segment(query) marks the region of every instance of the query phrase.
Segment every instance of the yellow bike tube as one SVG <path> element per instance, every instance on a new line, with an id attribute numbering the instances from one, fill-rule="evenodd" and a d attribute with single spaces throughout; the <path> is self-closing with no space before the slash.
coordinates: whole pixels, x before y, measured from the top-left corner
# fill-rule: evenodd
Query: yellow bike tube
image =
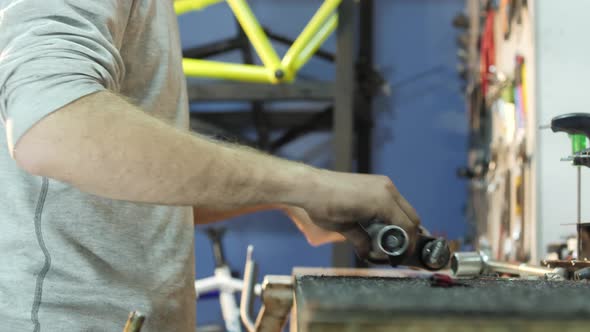
<path id="1" fill-rule="evenodd" d="M 275 84 L 278 80 L 275 74 L 277 70 L 281 69 L 281 62 L 271 43 L 245 0 L 226 0 L 232 9 L 233 12 L 246 34 L 249 38 L 255 49 L 268 71 L 269 79 Z"/>
<path id="2" fill-rule="evenodd" d="M 294 61 L 288 72 L 291 72 L 295 76 L 299 70 L 303 67 L 333 32 L 337 28 L 338 22 L 338 14 L 333 14 L 329 19 L 322 27 L 312 38 L 305 46 Z"/>
<path id="3" fill-rule="evenodd" d="M 174 0 L 174 8 L 176 15 L 181 15 L 187 13 L 191 11 L 197 11 L 218 3 L 225 0 Z"/>
<path id="4" fill-rule="evenodd" d="M 268 71 L 265 67 L 253 65 L 235 64 L 214 61 L 184 58 L 183 61 L 183 70 L 186 76 L 190 77 L 209 78 L 224 79 L 260 83 L 269 83 Z"/>
<path id="5" fill-rule="evenodd" d="M 288 73 L 292 72 L 294 63 L 303 50 L 310 42 L 322 27 L 324 27 L 327 20 L 339 6 L 342 0 L 326 0 L 313 17 L 287 52 L 282 61 L 282 66 Z"/>

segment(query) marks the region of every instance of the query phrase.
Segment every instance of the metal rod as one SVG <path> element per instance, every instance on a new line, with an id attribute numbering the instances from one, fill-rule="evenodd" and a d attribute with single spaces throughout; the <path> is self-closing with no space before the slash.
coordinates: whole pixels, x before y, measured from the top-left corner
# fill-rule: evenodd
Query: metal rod
<path id="1" fill-rule="evenodd" d="M 333 14 L 328 20 L 317 32 L 301 50 L 295 59 L 293 63 L 291 68 L 294 72 L 298 72 L 312 57 L 315 53 L 331 34 L 335 31 L 338 24 L 338 14 Z"/>
<path id="2" fill-rule="evenodd" d="M 239 22 L 254 47 L 256 52 L 266 67 L 271 69 L 271 74 L 270 78 L 272 82 L 276 82 L 275 71 L 280 68 L 281 62 L 269 39 L 263 31 L 259 23 L 247 2 L 243 0 L 227 0 L 227 2 L 231 8 L 236 18 Z"/>
<path id="3" fill-rule="evenodd" d="M 193 11 L 201 10 L 214 4 L 222 2 L 224 0 L 203 0 L 199 1 L 189 0 L 174 0 L 174 9 L 176 14 L 181 15 Z"/>
<path id="4" fill-rule="evenodd" d="M 270 39 L 281 43 L 290 46 L 294 43 L 294 40 L 288 38 L 275 33 L 267 28 L 263 28 L 264 31 Z M 320 49 L 315 52 L 314 56 L 328 61 L 331 62 L 335 62 L 335 54 L 327 51 L 323 50 Z"/>
<path id="5" fill-rule="evenodd" d="M 577 252 L 578 250 L 577 255 L 578 259 L 580 259 L 582 255 L 582 250 L 583 250 L 582 246 L 581 233 L 581 226 L 580 226 L 582 222 L 581 219 L 581 167 L 577 165 Z"/>
<path id="6" fill-rule="evenodd" d="M 125 325 L 123 332 L 140 332 L 141 330 L 146 317 L 141 313 L 137 311 L 132 311 L 129 315 L 128 319 Z"/>
<path id="7" fill-rule="evenodd" d="M 254 294 L 254 288 L 256 276 L 256 266 L 254 261 L 252 257 L 253 247 L 250 245 L 247 250 L 247 255 L 246 262 L 244 270 L 244 285 L 241 296 L 240 307 L 240 314 L 242 322 L 246 328 L 250 332 L 256 332 L 255 324 L 251 317 L 251 313 Z"/>
<path id="8" fill-rule="evenodd" d="M 296 60 L 299 55 L 304 49 L 307 44 L 314 38 L 322 28 L 338 7 L 342 0 L 326 0 L 321 6 L 303 30 L 299 36 L 294 42 L 292 46 L 288 49 L 281 63 L 283 67 L 287 72 L 291 71 Z"/>
<path id="9" fill-rule="evenodd" d="M 505 262 L 493 261 L 489 260 L 485 262 L 485 270 L 492 272 L 503 273 L 515 275 L 520 275 L 519 265 L 506 263 Z"/>
<path id="10" fill-rule="evenodd" d="M 333 132 L 334 160 L 333 169 L 337 171 L 351 171 L 353 166 L 353 143 L 354 127 L 353 123 L 355 98 L 354 97 L 356 85 L 354 60 L 356 45 L 355 35 L 356 31 L 356 0 L 343 0 L 339 10 L 339 22 L 337 30 L 337 49 L 335 95 L 333 117 Z M 333 248 L 332 263 L 334 267 L 351 267 L 353 263 L 353 253 L 350 246 L 345 243 L 334 243 Z"/>
<path id="11" fill-rule="evenodd" d="M 260 83 L 268 83 L 273 80 L 269 80 L 268 70 L 264 67 L 256 65 L 238 64 L 227 63 L 219 61 L 215 61 L 196 59 L 192 59 L 184 58 L 182 62 L 184 71 L 186 76 L 198 78 L 200 77 L 222 79 Z"/>
<path id="12" fill-rule="evenodd" d="M 215 265 L 218 268 L 227 265 L 221 242 L 223 233 L 226 231 L 220 228 L 220 229 L 211 228 L 207 230 L 207 234 L 212 244 L 212 247 Z"/>
<path id="13" fill-rule="evenodd" d="M 252 114 L 258 140 L 258 148 L 265 150 L 268 148 L 270 131 L 270 124 L 264 110 L 264 106 L 261 101 L 253 100 L 251 103 Z M 242 43 L 241 49 L 243 61 L 247 64 L 254 65 L 254 59 L 248 37 L 238 21 L 236 19 L 236 23 L 238 31 L 238 38 Z"/>
<path id="14" fill-rule="evenodd" d="M 357 173 L 372 173 L 372 158 L 373 146 L 372 136 L 374 116 L 373 115 L 373 96 L 370 94 L 364 94 L 368 90 L 362 89 L 356 89 L 360 113 L 356 123 L 357 130 L 356 139 L 356 145 Z M 359 40 L 358 69 L 359 73 L 354 75 L 359 85 L 366 83 L 362 81 L 364 74 L 374 67 L 374 26 L 375 6 L 373 0 L 363 0 L 359 5 Z M 355 255 L 355 266 L 358 268 L 367 268 L 369 264 Z"/>
<path id="15" fill-rule="evenodd" d="M 486 266 L 488 270 L 494 272 L 510 274 L 517 275 L 521 277 L 531 276 L 544 277 L 549 274 L 553 273 L 553 269 L 541 267 L 537 267 L 524 264 L 513 264 L 496 261 L 487 261 Z"/>
<path id="16" fill-rule="evenodd" d="M 550 278 L 552 275 L 561 276 L 563 277 L 562 272 L 559 271 L 559 269 L 553 269 L 529 265 L 525 264 L 521 264 L 518 268 L 520 278 L 521 277 L 533 276 L 542 277 L 546 277 Z"/>
<path id="17" fill-rule="evenodd" d="M 489 260 L 488 256 L 481 252 L 457 252 L 453 254 L 451 262 L 451 268 L 455 276 L 468 276 L 472 277 L 490 273 L 501 273 L 515 275 L 522 277 L 528 277 L 533 276 L 554 279 L 564 278 L 566 276 L 562 270 L 529 265 L 525 264 L 514 264 L 505 262 Z"/>

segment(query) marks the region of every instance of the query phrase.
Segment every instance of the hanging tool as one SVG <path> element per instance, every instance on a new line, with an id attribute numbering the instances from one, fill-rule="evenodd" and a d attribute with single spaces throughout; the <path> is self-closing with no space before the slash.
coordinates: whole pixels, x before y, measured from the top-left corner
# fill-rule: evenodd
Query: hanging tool
<path id="1" fill-rule="evenodd" d="M 388 263 L 394 267 L 401 265 L 420 268 L 433 271 L 440 270 L 447 266 L 450 260 L 450 249 L 446 240 L 442 238 L 437 238 L 430 236 L 425 228 L 420 228 L 413 253 L 409 251 L 410 238 L 404 229 L 398 226 L 386 224 L 378 220 L 373 220 L 362 225 L 372 240 L 372 249 L 368 257 L 369 262 L 376 264 L 384 264 Z"/>
<path id="2" fill-rule="evenodd" d="M 495 10 L 489 6 L 486 11 L 486 16 L 484 29 L 481 37 L 480 50 L 481 57 L 480 64 L 480 77 L 482 88 L 482 92 L 485 99 L 488 93 L 490 76 L 492 75 L 492 71 L 495 65 L 495 52 L 494 29 Z"/>
<path id="3" fill-rule="evenodd" d="M 515 23 L 518 25 L 522 24 L 523 18 L 523 14 L 522 16 L 523 9 L 527 7 L 527 0 L 501 0 L 499 6 L 499 11 L 502 18 L 502 26 L 503 36 L 505 40 L 509 39 L 512 33 L 513 29 L 513 24 Z"/>
<path id="4" fill-rule="evenodd" d="M 570 135 L 579 134 L 590 138 L 590 113 L 570 113 L 555 117 L 552 119 L 550 127 L 553 132 L 564 132 Z"/>
<path id="5" fill-rule="evenodd" d="M 582 237 L 588 225 L 582 223 L 581 212 L 581 166 L 590 166 L 590 156 L 586 147 L 586 141 L 590 136 L 590 114 L 584 113 L 570 113 L 553 118 L 550 127 L 553 132 L 566 132 L 570 137 L 572 145 L 572 153 L 570 157 L 563 159 L 567 161 L 573 161 L 573 165 L 577 167 L 577 186 L 576 190 L 577 196 L 576 212 L 577 218 L 576 222 L 577 226 L 577 260 L 588 258 L 584 251 L 589 251 L 590 248 L 586 248 L 590 243 L 584 243 L 586 239 Z"/>

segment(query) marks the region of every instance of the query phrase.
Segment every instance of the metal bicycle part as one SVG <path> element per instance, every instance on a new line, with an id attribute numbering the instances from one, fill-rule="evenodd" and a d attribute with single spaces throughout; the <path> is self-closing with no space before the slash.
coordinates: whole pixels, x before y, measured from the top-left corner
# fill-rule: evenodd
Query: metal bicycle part
<path id="1" fill-rule="evenodd" d="M 260 310 L 256 319 L 255 328 L 257 332 L 272 332 L 281 331 L 284 327 L 287 321 L 293 305 L 294 299 L 293 280 L 292 276 L 284 275 L 266 275 L 263 282 L 262 303 L 263 305 Z"/>
<path id="2" fill-rule="evenodd" d="M 451 261 L 451 268 L 454 275 L 460 277 L 474 277 L 492 273 L 503 273 L 512 275 L 516 275 L 520 277 L 541 277 L 550 280 L 564 280 L 566 277 L 566 272 L 564 269 L 556 268 L 555 269 L 525 264 L 514 264 L 498 261 L 490 260 L 488 256 L 481 252 L 458 252 L 453 254 Z"/>
<path id="3" fill-rule="evenodd" d="M 367 259 L 370 263 L 377 264 L 390 264 L 393 268 L 401 265 L 420 268 L 433 271 L 442 269 L 447 266 L 451 256 L 449 247 L 445 239 L 431 237 L 426 229 L 421 228 L 416 241 L 416 245 L 413 252 L 409 252 L 410 242 L 410 237 L 404 229 L 398 226 L 387 224 L 374 220 L 362 225 L 371 239 L 371 250 Z"/>
<path id="4" fill-rule="evenodd" d="M 137 311 L 132 311 L 129 315 L 128 319 L 125 325 L 123 332 L 140 332 L 146 318 L 143 314 Z"/>
<path id="5" fill-rule="evenodd" d="M 235 297 L 235 293 L 243 291 L 244 285 L 244 281 L 232 276 L 232 272 L 225 259 L 222 244 L 222 239 L 225 229 L 221 228 L 208 228 L 206 232 L 211 241 L 215 265 L 214 275 L 206 278 L 195 280 L 194 285 L 197 300 L 210 292 L 218 292 L 218 297 L 225 329 L 227 332 L 243 332 L 240 314 L 240 309 Z M 259 295 L 261 291 L 261 285 L 255 284 L 253 291 L 255 295 Z"/>
<path id="6" fill-rule="evenodd" d="M 477 276 L 483 274 L 485 269 L 485 260 L 487 260 L 487 256 L 482 254 L 478 252 L 464 252 L 452 254 L 451 262 L 451 270 L 455 276 Z"/>
<path id="7" fill-rule="evenodd" d="M 451 254 L 446 240 L 440 238 L 427 242 L 423 247 L 421 253 L 421 260 L 426 267 L 431 270 L 438 270 L 442 269 L 448 265 L 450 258 Z"/>
<path id="8" fill-rule="evenodd" d="M 244 283 L 240 301 L 240 316 L 243 324 L 248 332 L 255 332 L 256 330 L 255 324 L 251 317 L 254 297 L 254 287 L 256 282 L 257 270 L 256 264 L 252 257 L 253 251 L 253 246 L 249 245 L 247 251 L 247 256 L 244 271 Z"/>
<path id="9" fill-rule="evenodd" d="M 387 263 L 389 260 L 389 256 L 399 256 L 405 253 L 409 245 L 409 237 L 405 230 L 400 227 L 392 225 L 386 225 L 375 222 L 377 223 L 372 223 L 365 228 L 371 239 L 371 250 L 369 254 L 369 261 L 379 264 Z"/>
<path id="10" fill-rule="evenodd" d="M 254 289 L 257 273 L 257 266 L 252 256 L 253 246 L 248 246 L 247 258 L 244 270 L 244 287 L 242 291 L 240 305 L 240 314 L 242 322 L 248 332 L 273 332 L 281 330 L 285 325 L 292 307 L 294 298 L 293 291 L 292 276 L 269 275 L 264 278 L 261 295 L 262 299 L 262 306 L 255 321 L 253 317 L 252 311 L 254 295 Z"/>

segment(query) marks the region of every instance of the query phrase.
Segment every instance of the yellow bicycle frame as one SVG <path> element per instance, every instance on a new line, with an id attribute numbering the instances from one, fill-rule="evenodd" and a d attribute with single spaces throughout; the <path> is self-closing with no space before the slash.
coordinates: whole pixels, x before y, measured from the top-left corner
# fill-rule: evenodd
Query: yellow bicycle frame
<path id="1" fill-rule="evenodd" d="M 300 68 L 304 66 L 336 28 L 338 24 L 338 17 L 335 12 L 342 0 L 325 0 L 321 6 L 294 42 L 281 60 L 248 4 L 246 0 L 176 0 L 173 5 L 177 15 L 181 15 L 189 12 L 203 9 L 214 4 L 226 1 L 249 39 L 264 66 L 241 64 L 234 64 L 215 61 L 184 58 L 183 63 L 184 72 L 187 76 L 223 79 L 261 83 L 270 83 L 274 84 L 293 81 Z"/>

